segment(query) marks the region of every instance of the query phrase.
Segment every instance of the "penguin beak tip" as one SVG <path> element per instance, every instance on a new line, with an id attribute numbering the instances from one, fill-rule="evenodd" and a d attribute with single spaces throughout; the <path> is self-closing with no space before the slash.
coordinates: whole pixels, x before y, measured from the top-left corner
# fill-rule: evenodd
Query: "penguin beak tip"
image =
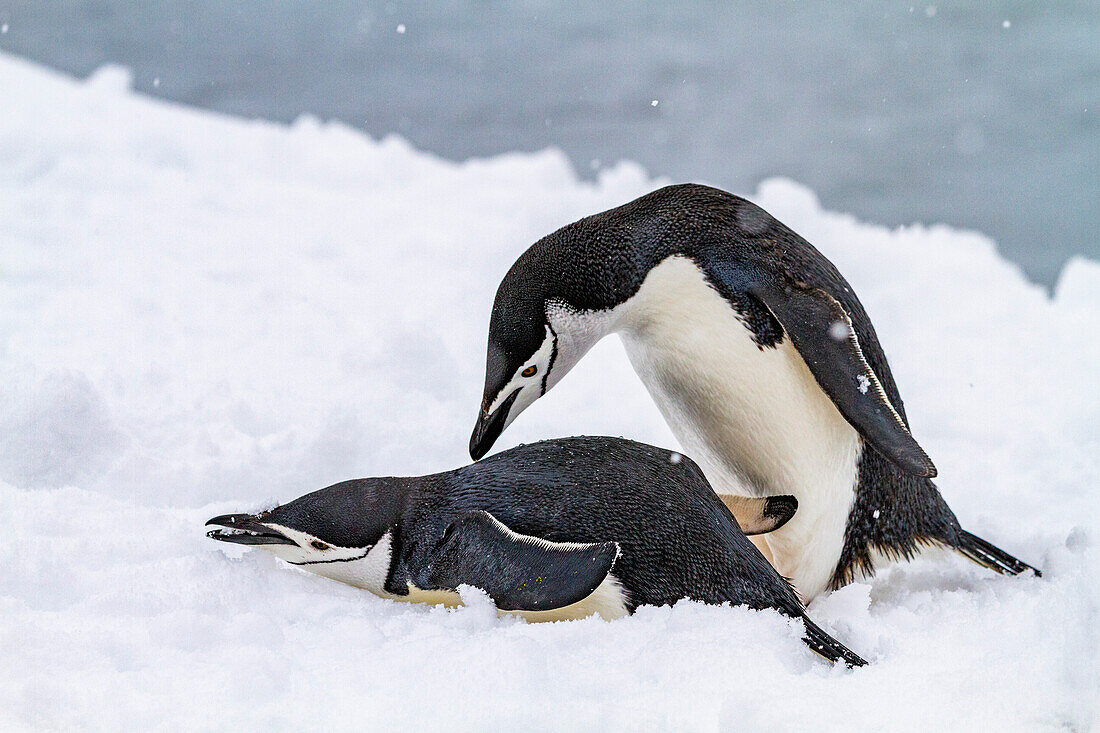
<path id="1" fill-rule="evenodd" d="M 521 391 L 517 389 L 506 398 L 494 412 L 490 413 L 485 408 L 481 409 L 471 437 L 469 448 L 472 459 L 476 461 L 485 455 L 492 447 L 506 426 L 511 409 Z"/>
<path id="2" fill-rule="evenodd" d="M 297 544 L 288 537 L 258 520 L 255 516 L 247 514 L 230 514 L 211 518 L 204 525 L 216 527 L 206 532 L 206 536 L 212 539 L 236 544 L 255 545 L 284 544 Z"/>
<path id="3" fill-rule="evenodd" d="M 474 461 L 478 460 L 486 454 L 490 446 L 490 441 L 486 441 L 486 427 L 489 421 L 488 414 L 482 411 L 471 435 L 469 446 L 469 452 L 471 457 Z"/>

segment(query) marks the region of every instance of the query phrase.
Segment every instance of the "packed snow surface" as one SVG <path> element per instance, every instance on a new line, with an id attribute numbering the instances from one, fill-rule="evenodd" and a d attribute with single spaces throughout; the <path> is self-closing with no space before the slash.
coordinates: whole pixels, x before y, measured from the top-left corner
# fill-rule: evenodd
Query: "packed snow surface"
<path id="1" fill-rule="evenodd" d="M 811 192 L 787 180 L 768 181 L 751 197 L 830 256 L 857 289 L 891 358 L 917 436 L 940 468 L 939 487 L 966 527 L 1043 569 L 1044 577 L 1005 578 L 943 553 L 894 567 L 814 601 L 811 615 L 872 664 L 858 671 L 831 667 L 805 650 L 798 626 L 772 613 L 683 602 L 610 623 L 598 619 L 537 625 L 497 617 L 483 596 L 458 611 L 390 602 L 204 537 L 203 520 L 218 513 L 257 509 L 352 476 L 431 473 L 463 464 L 481 392 L 485 331 L 495 287 L 517 255 L 542 234 L 666 184 L 625 162 L 583 184 L 557 151 L 451 164 L 416 151 L 399 139 L 372 140 L 343 126 L 305 118 L 290 126 L 223 118 L 137 97 L 124 70 L 107 68 L 81 84 L 0 55 L 0 586 L 0 727 L 373 730 L 416 725 L 453 729 L 598 730 L 668 729 L 1085 730 L 1097 722 L 1098 533 L 1100 264 L 1071 260 L 1052 295 L 1029 284 L 983 235 L 933 225 L 889 230 L 821 209 Z M 613 339 L 606 341 L 506 433 L 500 446 L 560 435 L 610 433 L 677 447 Z"/>

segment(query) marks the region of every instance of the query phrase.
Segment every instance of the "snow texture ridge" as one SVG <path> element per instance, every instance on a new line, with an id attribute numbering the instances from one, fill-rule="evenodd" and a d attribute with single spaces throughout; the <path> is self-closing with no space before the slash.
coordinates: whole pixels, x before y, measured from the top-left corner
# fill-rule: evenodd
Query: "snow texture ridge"
<path id="1" fill-rule="evenodd" d="M 1045 571 L 1044 578 L 1003 578 L 951 556 L 932 554 L 816 600 L 814 620 L 872 663 L 859 671 L 831 668 L 804 651 L 798 625 L 772 613 L 682 603 L 609 623 L 598 619 L 538 625 L 498 618 L 480 602 L 455 611 L 393 603 L 205 538 L 203 520 L 223 512 L 254 510 L 351 477 L 427 473 L 462 465 L 480 397 L 486 326 L 496 285 L 519 253 L 537 238 L 578 218 L 625 202 L 662 184 L 629 162 L 604 171 L 595 184 L 580 182 L 562 155 L 552 151 L 449 164 L 391 137 L 377 142 L 344 126 L 305 118 L 290 126 L 225 118 L 135 96 L 126 71 L 107 67 L 82 84 L 0 55 L 0 484 L 0 654 L 9 670 L 0 682 L 0 728 L 291 728 L 342 731 L 422 725 L 455 729 L 902 730 L 1086 730 L 1097 723 L 1100 429 L 1100 264 L 1077 258 L 1068 264 L 1052 296 L 1026 281 L 982 234 L 917 224 L 892 231 L 822 209 L 811 192 L 787 180 L 768 180 L 751 198 L 824 251 L 857 288 L 891 360 L 915 434 L 940 467 L 939 487 L 966 527 Z M 677 448 L 616 343 L 607 340 L 507 432 L 498 448 L 559 435 L 611 433 Z"/>

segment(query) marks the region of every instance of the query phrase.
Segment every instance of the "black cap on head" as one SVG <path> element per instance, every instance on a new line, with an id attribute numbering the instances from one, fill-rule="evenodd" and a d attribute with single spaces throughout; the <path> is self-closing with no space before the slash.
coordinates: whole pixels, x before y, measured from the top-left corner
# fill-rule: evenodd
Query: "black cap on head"
<path id="1" fill-rule="evenodd" d="M 366 547 L 374 544 L 394 521 L 399 492 L 391 479 L 358 479 L 339 483 L 303 496 L 295 500 L 258 515 L 260 521 L 273 523 L 305 532 L 330 544 L 341 547 Z"/>
<path id="2" fill-rule="evenodd" d="M 358 479 L 339 483 L 305 495 L 286 504 L 252 515 L 226 515 L 212 519 L 206 523 L 228 528 L 230 532 L 216 530 L 209 535 L 214 538 L 244 544 L 297 544 L 267 525 L 276 525 L 302 532 L 333 546 L 349 548 L 371 547 L 395 523 L 402 494 L 400 479 Z"/>
<path id="3" fill-rule="evenodd" d="M 547 282 L 535 279 L 529 270 L 519 268 L 528 258 L 526 254 L 514 266 L 499 286 L 490 320 L 486 365 L 486 374 L 484 398 L 489 401 L 495 399 L 501 388 L 511 379 L 515 372 L 540 346 L 545 338 L 547 322 L 546 306 Z"/>

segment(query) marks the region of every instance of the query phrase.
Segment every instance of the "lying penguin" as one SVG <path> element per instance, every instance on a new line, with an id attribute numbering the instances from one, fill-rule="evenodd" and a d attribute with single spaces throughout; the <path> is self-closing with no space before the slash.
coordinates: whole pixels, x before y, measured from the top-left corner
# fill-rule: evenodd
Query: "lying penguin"
<path id="1" fill-rule="evenodd" d="M 464 583 L 487 592 L 499 610 L 538 620 L 580 618 L 596 613 L 608 619 L 624 616 L 643 605 L 667 605 L 683 599 L 774 609 L 804 622 L 808 646 L 825 658 L 855 666 L 866 662 L 808 620 L 798 596 L 758 552 L 692 461 L 669 451 L 622 439 L 582 436 L 522 446 L 454 471 L 424 477 L 362 479 L 339 483 L 259 514 L 228 514 L 209 520 L 211 538 L 264 548 L 289 563 L 395 600 L 457 604 L 457 588 Z M 779 527 L 795 513 L 796 501 L 783 496 L 758 500 L 748 530 L 762 533 Z"/>
<path id="2" fill-rule="evenodd" d="M 922 545 L 943 545 L 996 572 L 1016 574 L 1035 569 L 962 528 L 932 482 L 937 469 L 910 433 L 904 407 L 872 324 L 852 289 L 832 264 L 804 239 L 747 200 L 699 184 L 665 187 L 622 206 L 575 222 L 533 244 L 515 263 L 500 284 L 491 315 L 483 403 L 469 446 L 472 458 L 482 457 L 517 415 L 556 384 L 604 335 L 619 333 L 635 369 L 673 431 L 736 516 L 753 507 L 741 497 L 794 494 L 800 510 L 791 521 L 759 542 L 805 600 L 873 571 L 880 561 L 912 557 Z"/>

